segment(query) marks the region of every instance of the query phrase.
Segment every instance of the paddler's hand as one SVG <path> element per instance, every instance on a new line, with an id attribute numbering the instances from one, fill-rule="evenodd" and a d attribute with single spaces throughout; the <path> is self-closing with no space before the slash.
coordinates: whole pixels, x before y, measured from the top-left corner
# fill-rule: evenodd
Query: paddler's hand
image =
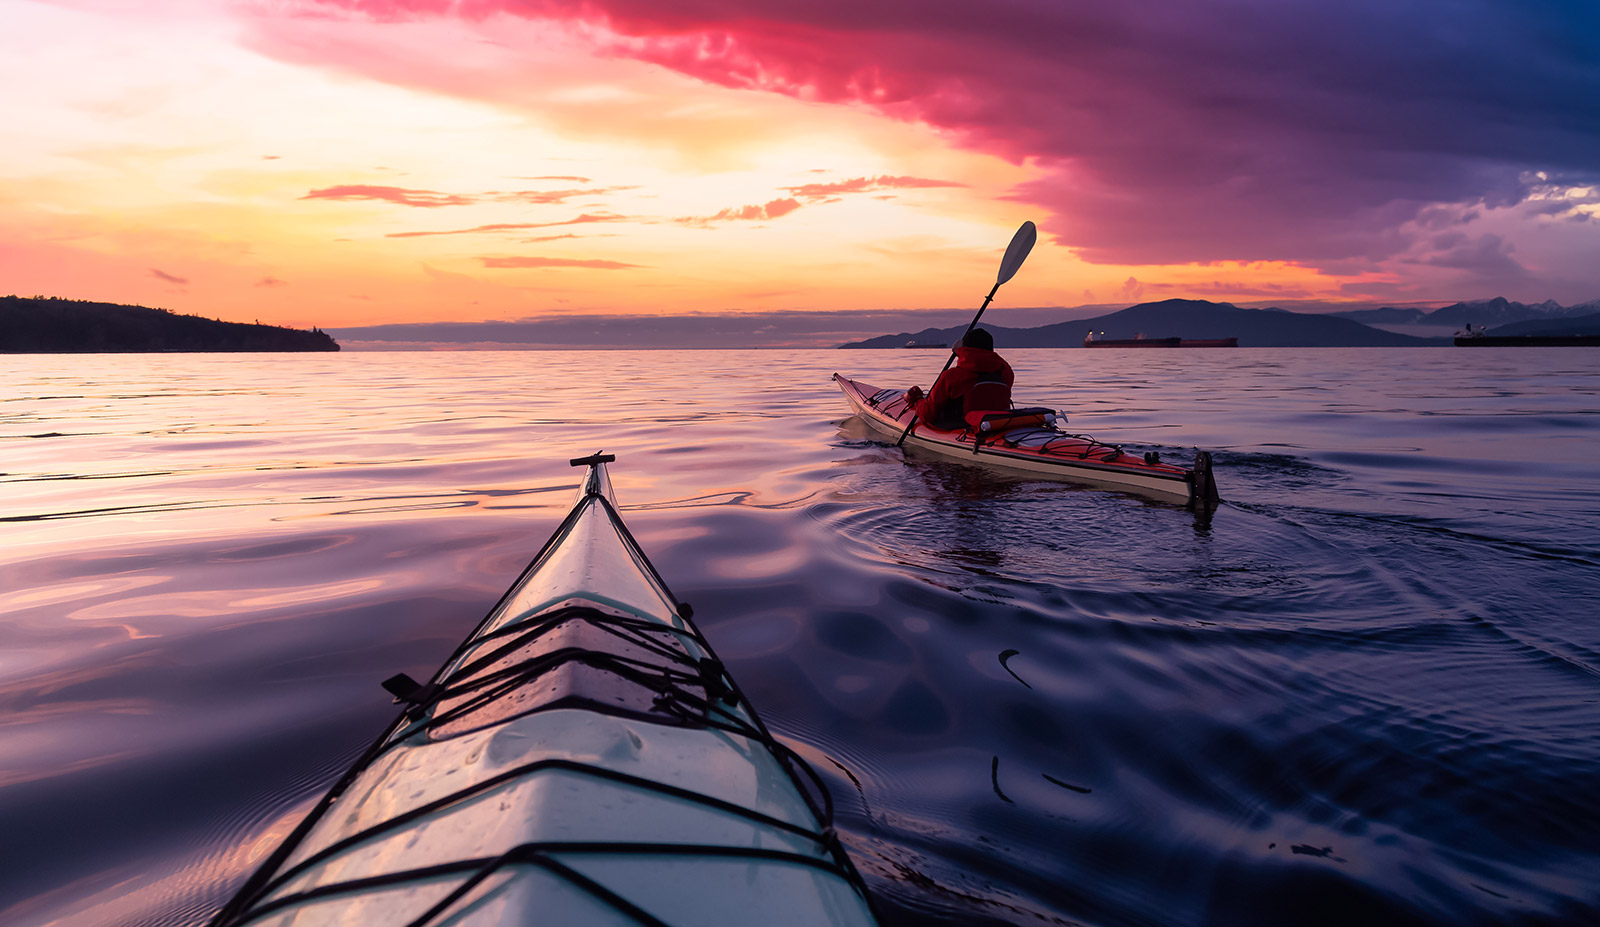
<path id="1" fill-rule="evenodd" d="M 909 403 L 914 404 L 919 402 L 924 398 L 924 394 L 920 387 L 915 385 L 906 390 L 906 398 Z"/>

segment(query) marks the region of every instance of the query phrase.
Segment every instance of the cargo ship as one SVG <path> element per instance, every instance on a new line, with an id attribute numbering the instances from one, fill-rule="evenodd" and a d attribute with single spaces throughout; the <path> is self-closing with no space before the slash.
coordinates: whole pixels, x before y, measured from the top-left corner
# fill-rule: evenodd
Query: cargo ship
<path id="1" fill-rule="evenodd" d="M 1506 346 L 1600 346 L 1600 335 L 1512 335 L 1502 336 L 1480 335 L 1457 335 L 1454 339 L 1455 346 L 1501 347 Z"/>
<path id="2" fill-rule="evenodd" d="M 1085 347 L 1238 347 L 1238 339 L 1234 337 L 1215 339 L 1185 339 L 1176 337 L 1148 339 L 1141 333 L 1132 339 L 1097 339 L 1094 332 L 1089 332 L 1082 343 Z"/>
<path id="3" fill-rule="evenodd" d="M 1468 323 L 1464 332 L 1458 331 L 1454 338 L 1454 346 L 1500 347 L 1505 346 L 1600 346 L 1600 335 L 1584 334 L 1550 335 L 1529 334 L 1525 335 L 1487 335 L 1483 326 L 1475 327 Z"/>

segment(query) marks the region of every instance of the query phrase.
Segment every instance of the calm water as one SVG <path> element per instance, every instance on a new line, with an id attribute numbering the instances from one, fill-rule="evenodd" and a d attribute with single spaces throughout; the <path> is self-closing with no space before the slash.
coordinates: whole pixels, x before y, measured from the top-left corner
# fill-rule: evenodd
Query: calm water
<path id="1" fill-rule="evenodd" d="M 1180 457 L 1192 446 L 1214 449 L 1225 504 L 1212 519 L 1125 493 L 1000 476 L 874 443 L 827 378 L 836 369 L 880 385 L 926 384 L 942 359 L 933 352 L 601 352 L 4 358 L 0 415 L 0 921 L 9 925 L 199 924 L 394 713 L 377 682 L 398 670 L 425 677 L 474 625 L 564 513 L 578 478 L 565 459 L 605 448 L 629 523 L 775 731 L 811 759 L 838 797 L 842 831 L 891 922 L 1125 925 L 1564 924 L 1600 921 L 1600 350 L 1243 350 L 1226 351 L 1011 351 L 1022 401 L 1067 409 L 1073 429 Z"/>

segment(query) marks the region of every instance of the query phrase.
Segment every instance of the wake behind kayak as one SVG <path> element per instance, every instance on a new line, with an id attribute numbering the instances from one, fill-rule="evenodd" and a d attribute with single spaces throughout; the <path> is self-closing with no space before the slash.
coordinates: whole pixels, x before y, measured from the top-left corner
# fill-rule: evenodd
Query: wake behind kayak
<path id="1" fill-rule="evenodd" d="M 400 675 L 384 683 L 406 709 L 212 921 L 212 925 L 495 925 L 541 923 L 568 925 L 874 925 L 866 889 L 834 833 L 828 791 L 812 770 L 771 735 L 631 535 L 616 509 L 605 464 L 614 458 L 599 454 L 572 462 L 589 469 L 574 506 L 557 531 L 471 636 L 425 686 Z"/>

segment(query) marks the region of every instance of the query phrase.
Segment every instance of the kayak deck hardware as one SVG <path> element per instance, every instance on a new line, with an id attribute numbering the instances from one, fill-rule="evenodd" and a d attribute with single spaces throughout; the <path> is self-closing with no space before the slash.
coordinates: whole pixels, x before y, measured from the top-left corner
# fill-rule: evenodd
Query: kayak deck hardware
<path id="1" fill-rule="evenodd" d="M 571 459 L 569 461 L 569 465 L 574 467 L 585 466 L 594 466 L 600 463 L 610 463 L 615 461 L 615 455 L 610 455 L 597 451 L 596 453 L 587 457 Z"/>
<path id="2" fill-rule="evenodd" d="M 1087 460 L 1098 454 L 1096 459 L 1106 462 L 1116 461 L 1124 454 L 1122 446 L 1101 442 L 1089 435 L 1068 433 L 1049 428 L 1030 427 L 1004 431 L 988 436 L 980 432 L 973 434 L 974 453 L 980 453 L 985 448 L 1015 448 L 1031 446 L 1046 454 L 1056 451 L 1058 444 L 1085 444 L 1084 448 L 1075 455 L 1079 460 Z M 1045 439 L 1037 443 L 1029 444 L 1041 438 Z"/>
<path id="3" fill-rule="evenodd" d="M 983 449 L 996 447 L 1013 448 L 1031 446 L 1046 454 L 1056 450 L 1057 442 L 1088 445 L 1075 456 L 1085 461 L 1098 452 L 1104 452 L 1098 459 L 1107 462 L 1118 460 L 1125 453 L 1121 446 L 1101 442 L 1089 435 L 1069 433 L 1051 427 L 1029 426 L 999 430 L 991 430 L 986 420 L 979 429 L 963 428 L 959 434 L 963 443 L 970 436 L 974 455 L 982 453 Z M 896 389 L 880 389 L 867 400 L 870 405 L 878 406 L 889 400 L 900 398 L 904 392 Z M 1051 409 L 1010 409 L 1011 414 L 1032 415 L 1047 412 L 1063 421 L 1068 420 L 1064 413 Z M 1155 460 L 1150 459 L 1153 454 L 1145 454 L 1145 463 L 1150 464 L 1159 463 L 1159 454 L 1155 454 Z M 1045 437 L 1042 443 L 1029 445 L 1028 441 Z"/>
<path id="4" fill-rule="evenodd" d="M 426 685 L 400 672 L 382 683 L 405 709 L 213 919 L 211 927 L 236 927 L 345 896 L 360 900 L 385 891 L 428 888 L 449 877 L 461 879 L 444 896 L 418 894 L 431 903 L 419 914 L 407 911 L 402 922 L 414 927 L 461 915 L 506 885 L 488 880 L 513 867 L 535 867 L 557 877 L 567 886 L 640 924 L 667 927 L 668 922 L 580 869 L 595 858 L 663 857 L 768 862 L 822 871 L 837 878 L 841 897 L 857 896 L 865 917 L 849 923 L 871 923 L 873 900 L 836 834 L 832 796 L 822 778 L 803 758 L 772 735 L 698 629 L 684 621 L 650 620 L 576 592 L 513 620 L 505 620 L 505 610 L 579 521 L 599 507 L 636 568 L 647 575 L 682 620 L 694 611 L 672 594 L 616 511 L 602 466 L 615 456 L 597 453 L 571 462 L 590 469 L 578 503 L 497 604 Z M 796 807 L 810 813 L 789 819 L 717 796 L 692 777 L 677 784 L 603 765 L 605 757 L 546 756 L 489 770 L 469 784 L 423 800 L 345 833 L 333 819 L 332 841 L 301 846 L 339 803 L 368 769 L 391 768 L 411 750 L 510 730 L 519 720 L 569 709 L 622 722 L 644 722 L 638 729 L 718 732 L 742 754 L 758 746 L 766 751 L 778 780 L 791 784 Z M 498 852 L 350 877 L 340 865 L 382 846 L 381 839 L 418 830 L 496 790 L 530 784 L 537 775 L 550 772 L 665 798 L 746 822 L 758 829 L 792 835 L 779 846 L 673 840 L 670 832 L 653 839 L 526 839 Z M 330 870 L 331 880 L 316 884 L 316 877 Z"/>
<path id="5" fill-rule="evenodd" d="M 419 684 L 407 674 L 402 672 L 385 679 L 380 685 L 394 697 L 394 703 L 404 705 L 407 716 L 415 719 L 421 715 L 432 701 L 437 691 L 436 686 Z"/>

